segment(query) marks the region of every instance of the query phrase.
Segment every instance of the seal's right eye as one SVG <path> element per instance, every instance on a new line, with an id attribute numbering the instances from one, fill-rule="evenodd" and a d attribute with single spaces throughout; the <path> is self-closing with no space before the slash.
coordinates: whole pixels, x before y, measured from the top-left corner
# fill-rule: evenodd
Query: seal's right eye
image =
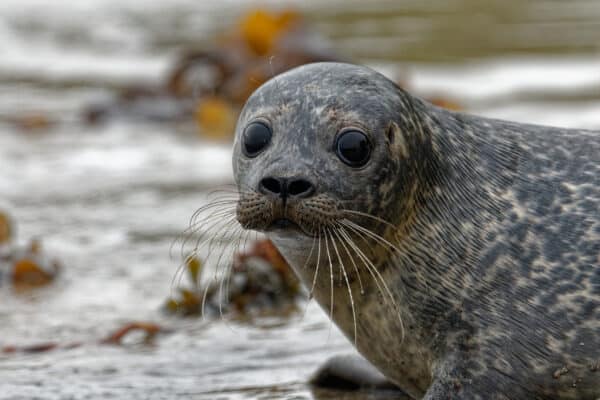
<path id="1" fill-rule="evenodd" d="M 365 165 L 368 161 L 370 156 L 371 150 L 368 138 L 364 133 L 357 130 L 349 130 L 342 133 L 337 137 L 335 146 L 338 157 L 347 165 L 357 168 Z"/>
<path id="2" fill-rule="evenodd" d="M 243 152 L 246 156 L 251 158 L 256 156 L 270 143 L 272 135 L 271 128 L 263 122 L 252 122 L 245 128 L 242 139 L 242 146 Z"/>

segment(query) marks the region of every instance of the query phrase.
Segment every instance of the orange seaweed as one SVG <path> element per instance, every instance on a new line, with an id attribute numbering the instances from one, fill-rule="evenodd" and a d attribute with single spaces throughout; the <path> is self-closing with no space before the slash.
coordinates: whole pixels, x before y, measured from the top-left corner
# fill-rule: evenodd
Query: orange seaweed
<path id="1" fill-rule="evenodd" d="M 270 13 L 269 11 L 259 9 L 249 13 L 243 17 L 239 25 L 242 37 L 248 47 L 257 55 L 262 56 L 270 54 L 273 50 L 276 42 L 284 32 L 288 31 L 300 18 L 298 14 L 292 11 L 285 11 L 279 14 Z"/>
<path id="2" fill-rule="evenodd" d="M 0 245 L 8 243 L 12 240 L 13 232 L 11 221 L 8 215 L 0 211 Z"/>
<path id="3" fill-rule="evenodd" d="M 224 138 L 230 138 L 234 128 L 236 116 L 236 112 L 230 104 L 222 99 L 215 97 L 202 99 L 197 105 L 194 116 L 202 134 L 213 139 Z"/>
<path id="4" fill-rule="evenodd" d="M 101 343 L 106 344 L 113 344 L 118 345 L 122 344 L 123 339 L 130 333 L 134 331 L 143 331 L 146 335 L 144 339 L 145 342 L 149 342 L 160 332 L 164 330 L 160 325 L 154 323 L 148 322 L 133 322 L 125 325 L 117 330 L 101 341 Z"/>
<path id="5" fill-rule="evenodd" d="M 458 103 L 450 99 L 445 98 L 441 97 L 433 97 L 427 99 L 429 102 L 439 107 L 440 107 L 453 111 L 461 111 L 465 108 Z"/>
<path id="6" fill-rule="evenodd" d="M 17 116 L 12 119 L 13 124 L 19 129 L 27 132 L 47 130 L 55 126 L 57 122 L 47 115 L 42 113 L 31 113 L 29 114 Z"/>
<path id="7" fill-rule="evenodd" d="M 14 263 L 12 277 L 12 284 L 16 287 L 37 287 L 49 284 L 54 278 L 54 276 L 43 269 L 34 260 L 27 258 L 19 259 Z"/>

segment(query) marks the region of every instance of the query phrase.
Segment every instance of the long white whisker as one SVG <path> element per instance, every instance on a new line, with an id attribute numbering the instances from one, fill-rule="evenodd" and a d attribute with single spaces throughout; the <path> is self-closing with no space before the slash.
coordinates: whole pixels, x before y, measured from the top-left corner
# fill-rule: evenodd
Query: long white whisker
<path id="1" fill-rule="evenodd" d="M 229 285 L 232 267 L 233 267 L 233 256 L 238 249 L 241 243 L 242 237 L 242 233 L 245 231 L 240 231 L 238 239 L 233 243 L 235 244 L 231 247 L 231 251 L 229 255 L 224 261 L 228 263 L 223 274 L 222 273 L 221 280 L 219 286 L 220 295 L 219 296 L 219 314 L 222 320 L 224 316 L 223 309 L 223 304 L 224 300 L 229 305 Z M 225 292 L 222 291 L 225 286 Z"/>
<path id="2" fill-rule="evenodd" d="M 209 251 L 204 259 L 208 261 L 209 260 L 213 250 L 212 246 L 216 236 L 211 236 L 208 241 L 203 241 L 199 246 L 197 242 L 197 244 L 192 251 L 190 256 L 195 256 L 201 258 L 200 251 L 205 244 L 209 244 Z M 219 230 L 228 230 L 236 225 L 237 221 L 233 220 L 226 220 L 221 222 L 218 226 Z M 179 279 L 181 279 L 181 275 L 180 277 Z"/>
<path id="3" fill-rule="evenodd" d="M 335 230 L 334 232 L 340 241 L 341 244 L 344 248 L 353 265 L 357 278 L 359 282 L 360 291 L 361 295 L 364 295 L 364 289 L 358 267 L 347 246 L 345 242 L 340 235 L 339 231 Z"/>
<path id="4" fill-rule="evenodd" d="M 404 326 L 401 315 L 400 308 L 397 304 L 387 284 L 381 274 L 372 262 L 362 251 L 357 245 L 352 246 L 358 256 L 362 259 L 364 264 L 368 269 L 373 276 L 374 280 L 385 299 L 385 293 L 392 303 L 393 308 L 397 313 L 400 325 L 401 331 L 401 343 L 403 342 L 405 333 Z M 350 237 L 343 227 L 340 227 L 342 235 L 345 237 L 349 244 L 352 242 Z M 366 242 L 366 239 L 358 232 L 354 232 Z M 382 285 L 385 291 L 380 290 Z M 381 286 L 376 282 L 380 281 Z"/>
<path id="5" fill-rule="evenodd" d="M 171 244 L 169 248 L 169 256 L 172 257 L 173 248 L 178 241 L 182 240 L 182 250 L 185 245 L 189 239 L 194 234 L 197 229 L 197 224 L 193 222 L 193 216 L 189 222 L 188 227 L 175 237 Z M 224 212 L 227 210 L 232 213 L 235 212 L 235 208 L 229 206 L 233 204 L 218 204 L 220 205 L 214 205 L 215 207 L 219 206 L 217 212 Z M 208 217 L 205 221 L 208 222 Z"/>
<path id="6" fill-rule="evenodd" d="M 214 271 L 211 278 L 207 278 L 209 280 L 204 282 L 205 288 L 202 298 L 201 306 L 201 310 L 202 315 L 205 315 L 205 306 L 208 292 L 211 287 L 211 281 L 216 285 L 219 280 L 219 272 L 221 268 L 221 262 L 224 256 L 229 253 L 225 260 L 230 260 L 233 253 L 235 250 L 234 238 L 226 243 L 221 249 L 221 253 L 220 253 L 214 266 Z M 218 286 L 219 292 L 218 294 L 219 298 L 219 308 L 221 308 L 221 297 L 223 293 L 221 289 L 221 285 Z M 242 230 L 241 227 L 234 228 L 234 235 L 240 235 Z M 213 249 L 211 249 L 207 255 L 206 259 L 210 261 Z"/>
<path id="7" fill-rule="evenodd" d="M 334 301 L 334 285 L 333 270 L 333 266 L 329 249 L 328 238 L 329 232 L 325 230 L 325 246 L 328 260 L 329 264 L 330 278 L 330 323 L 328 335 L 328 340 L 329 342 L 332 327 L 333 323 Z"/>
<path id="8" fill-rule="evenodd" d="M 198 238 L 195 246 L 196 250 L 202 240 L 202 236 L 210 234 L 211 230 L 221 222 L 233 220 L 235 217 L 235 210 L 228 209 L 230 210 L 222 210 L 218 213 L 209 216 L 202 221 L 202 225 L 205 225 L 204 233 L 205 234 Z M 180 251 L 180 256 L 183 257 L 184 252 L 185 248 L 189 241 L 193 238 L 194 234 L 200 232 L 200 223 L 196 223 L 188 228 L 183 232 L 188 232 L 185 237 L 181 244 Z"/>
<path id="9" fill-rule="evenodd" d="M 381 218 L 370 214 L 354 210 L 348 209 L 342 209 L 341 212 L 360 216 L 372 219 L 381 223 L 387 226 L 393 230 L 395 232 L 398 228 L 392 224 L 392 223 Z"/>
<path id="10" fill-rule="evenodd" d="M 339 222 L 356 232 L 361 232 L 374 240 L 383 246 L 383 247 L 387 247 L 389 251 L 399 254 L 405 253 L 398 248 L 398 247 L 381 236 L 351 221 L 347 220 L 343 220 Z M 425 289 L 430 290 L 432 289 L 430 284 L 415 270 L 411 269 L 411 272 L 413 275 L 420 283 Z"/>
<path id="11" fill-rule="evenodd" d="M 319 229 L 318 238 L 318 249 L 316 266 L 312 284 L 309 294 L 309 300 L 312 299 L 317 279 L 319 269 L 321 254 L 321 229 Z"/>
<path id="12" fill-rule="evenodd" d="M 339 262 L 339 265 L 343 273 L 343 276 L 345 280 L 351 305 L 351 307 L 353 318 L 354 338 L 355 346 L 357 343 L 357 324 L 355 308 L 354 300 L 350 284 L 345 268 L 344 263 L 341 257 L 334 239 L 332 238 L 332 243 Z M 335 227 L 331 229 L 336 229 Z"/>
<path id="13" fill-rule="evenodd" d="M 355 223 L 351 221 L 345 219 L 340 221 L 340 223 L 349 227 L 358 230 L 362 232 L 373 239 L 383 244 L 392 250 L 398 253 L 401 253 L 401 251 L 398 247 L 381 236 Z"/>
<path id="14" fill-rule="evenodd" d="M 188 226 L 192 226 L 197 217 L 203 213 L 210 210 L 214 208 L 229 206 L 234 206 L 238 203 L 238 199 L 230 199 L 226 200 L 222 200 L 212 201 L 198 208 L 192 215 L 189 220 Z M 235 206 L 230 208 L 235 209 Z"/>

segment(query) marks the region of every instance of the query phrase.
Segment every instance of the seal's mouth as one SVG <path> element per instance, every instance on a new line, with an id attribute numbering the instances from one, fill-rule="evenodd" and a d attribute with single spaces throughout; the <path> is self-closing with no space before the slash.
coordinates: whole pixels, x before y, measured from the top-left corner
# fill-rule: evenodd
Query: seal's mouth
<path id="1" fill-rule="evenodd" d="M 291 220 L 287 218 L 278 218 L 273 220 L 269 226 L 267 227 L 267 231 L 280 230 L 301 230 L 300 226 L 298 224 Z"/>
<path id="2" fill-rule="evenodd" d="M 267 232 L 289 233 L 294 235 L 299 233 L 312 237 L 320 235 L 323 230 L 336 224 L 343 216 L 336 201 L 325 195 L 319 195 L 300 201 L 289 202 L 285 203 L 258 193 L 245 193 L 238 200 L 236 212 L 236 217 L 241 226 L 246 229 Z"/>

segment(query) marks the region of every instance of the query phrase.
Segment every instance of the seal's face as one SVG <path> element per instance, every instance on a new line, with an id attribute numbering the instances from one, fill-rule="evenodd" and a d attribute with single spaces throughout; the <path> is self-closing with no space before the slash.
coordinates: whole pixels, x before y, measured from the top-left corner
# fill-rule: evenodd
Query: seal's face
<path id="1" fill-rule="evenodd" d="M 319 63 L 304 66 L 275 77 L 257 90 L 247 102 L 238 122 L 234 147 L 233 165 L 235 178 L 240 194 L 236 217 L 244 228 L 266 232 L 275 235 L 292 235 L 298 238 L 319 236 L 344 219 L 363 220 L 361 225 L 373 225 L 374 220 L 358 213 L 370 214 L 389 221 L 402 205 L 398 200 L 399 195 L 410 186 L 410 167 L 402 163 L 408 159 L 409 143 L 401 128 L 409 122 L 402 117 L 403 105 L 401 91 L 390 81 L 370 69 L 344 64 Z"/>

